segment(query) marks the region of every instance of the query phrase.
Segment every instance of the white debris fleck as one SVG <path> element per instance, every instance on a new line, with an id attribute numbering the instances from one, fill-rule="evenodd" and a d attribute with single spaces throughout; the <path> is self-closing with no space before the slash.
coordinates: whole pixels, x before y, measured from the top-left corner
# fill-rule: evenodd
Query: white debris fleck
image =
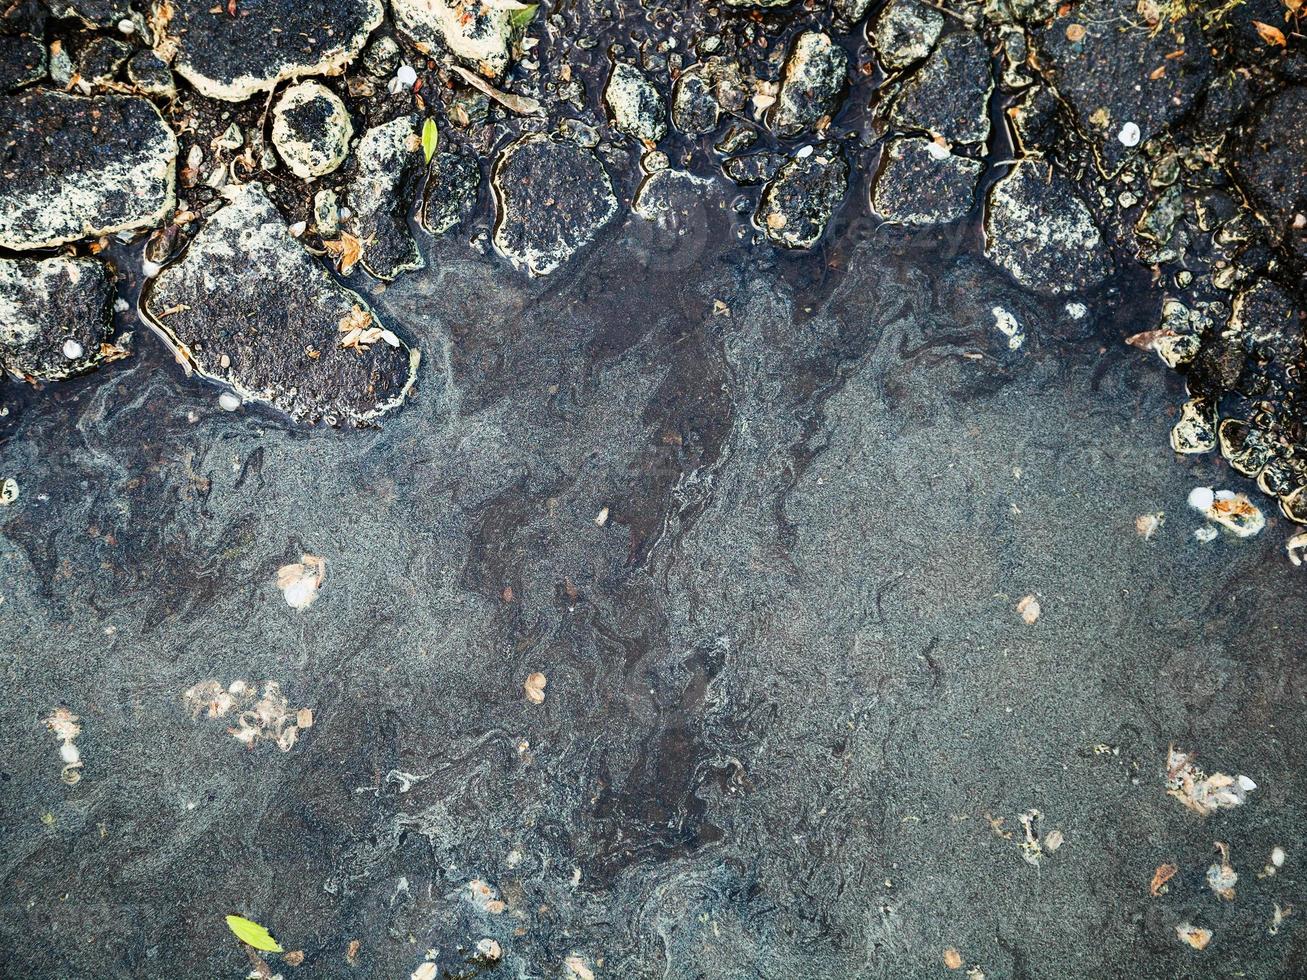
<path id="1" fill-rule="evenodd" d="M 545 700 L 545 689 L 548 682 L 545 674 L 538 672 L 529 674 L 524 683 L 524 692 L 528 701 L 535 704 L 542 704 Z"/>
<path id="2" fill-rule="evenodd" d="M 1273 866 L 1278 869 L 1284 866 L 1286 858 L 1286 851 L 1281 847 L 1276 845 L 1271 852 L 1270 861 Z"/>
<path id="3" fill-rule="evenodd" d="M 437 974 L 437 967 L 436 963 L 429 961 L 425 961 L 416 968 L 410 975 L 410 980 L 436 980 Z"/>
<path id="4" fill-rule="evenodd" d="M 1307 532 L 1298 532 L 1287 541 L 1285 547 L 1289 559 L 1295 567 L 1302 565 L 1307 554 Z"/>
<path id="5" fill-rule="evenodd" d="M 1016 606 L 1016 610 L 1021 616 L 1024 622 L 1028 625 L 1033 625 L 1039 618 L 1042 612 L 1040 604 L 1034 595 L 1027 595 L 1020 600 Z"/>
<path id="6" fill-rule="evenodd" d="M 1212 541 L 1218 536 L 1218 532 L 1216 528 L 1210 525 L 1205 525 L 1194 530 L 1194 537 L 1199 541 L 1205 543 Z"/>
<path id="7" fill-rule="evenodd" d="M 1138 535 L 1146 541 L 1151 539 L 1161 528 L 1165 522 L 1165 513 L 1160 511 L 1138 516 L 1135 521 L 1135 528 Z"/>
<path id="8" fill-rule="evenodd" d="M 1082 320 L 1088 313 L 1088 307 L 1082 302 L 1074 301 L 1066 304 L 1065 309 L 1067 314 L 1074 320 Z"/>
<path id="9" fill-rule="evenodd" d="M 1205 928 L 1194 926 L 1187 921 L 1176 926 L 1176 932 L 1179 939 L 1196 950 L 1202 950 L 1208 945 L 1213 937 L 1212 931 Z"/>
<path id="10" fill-rule="evenodd" d="M 1203 817 L 1221 809 L 1229 809 L 1244 803 L 1248 794 L 1257 788 L 1257 784 L 1245 775 L 1231 776 L 1218 772 L 1209 776 L 1194 764 L 1193 755 L 1171 746 L 1168 753 L 1166 781 L 1168 794 L 1181 801 L 1187 807 Z"/>
<path id="11" fill-rule="evenodd" d="M 242 405 L 242 401 L 239 395 L 230 391 L 224 391 L 219 395 L 218 402 L 219 406 L 225 411 L 230 412 L 236 412 Z"/>
<path id="12" fill-rule="evenodd" d="M 1284 920 L 1292 911 L 1292 906 L 1282 908 L 1277 901 L 1274 905 L 1272 919 L 1267 929 L 1267 934 L 1273 936 L 1277 935 Z"/>
<path id="13" fill-rule="evenodd" d="M 302 610 L 307 608 L 315 601 L 318 592 L 325 580 L 325 559 L 318 556 L 303 554 L 299 562 L 287 564 L 278 569 L 276 583 L 278 588 L 282 591 L 288 605 L 295 609 Z"/>
<path id="14" fill-rule="evenodd" d="M 579 954 L 573 953 L 564 960 L 565 980 L 595 980 L 596 974 L 586 958 Z"/>
<path id="15" fill-rule="evenodd" d="M 1257 506 L 1244 494 L 1226 490 L 1217 490 L 1212 493 L 1207 507 L 1200 507 L 1196 504 L 1209 501 L 1208 494 L 1211 488 L 1197 488 L 1189 494 L 1190 505 L 1202 511 L 1207 519 L 1219 525 L 1238 537 L 1243 538 L 1255 536 L 1265 527 L 1265 517 Z"/>
<path id="16" fill-rule="evenodd" d="M 116 26 L 119 32 L 125 35 L 132 35 L 135 31 L 135 23 L 129 18 L 124 18 L 119 20 Z"/>
<path id="17" fill-rule="evenodd" d="M 410 65 L 404 64 L 399 67 L 396 73 L 395 77 L 399 84 L 405 88 L 410 88 L 416 83 L 417 77 L 416 71 Z"/>
<path id="18" fill-rule="evenodd" d="M 1215 494 L 1212 488 L 1208 487 L 1196 487 L 1188 494 L 1188 502 L 1189 506 L 1197 510 L 1204 512 L 1211 508 L 1215 500 Z"/>
<path id="19" fill-rule="evenodd" d="M 73 785 L 80 781 L 82 764 L 80 753 L 74 741 L 81 732 L 80 719 L 67 708 L 59 707 L 53 711 L 44 719 L 44 723 L 60 742 L 61 778 L 64 783 Z"/>
<path id="20" fill-rule="evenodd" d="M 7 506 L 13 503 L 19 499 L 20 493 L 19 486 L 16 480 L 12 478 L 5 478 L 0 483 L 0 506 Z"/>
<path id="21" fill-rule="evenodd" d="M 1223 900 L 1232 901 L 1235 897 L 1235 886 L 1238 880 L 1238 874 L 1229 862 L 1229 846 L 1222 842 L 1217 842 L 1216 846 L 1221 855 L 1221 860 L 1210 865 L 1206 877 L 1209 886 L 1215 894 Z"/>
<path id="22" fill-rule="evenodd" d="M 224 688 L 220 682 L 211 679 L 197 683 L 183 693 L 183 700 L 195 719 L 203 713 L 210 718 L 221 719 L 231 715 L 235 723 L 227 729 L 227 733 L 251 750 L 260 741 L 271 741 L 283 752 L 290 752 L 301 732 L 313 725 L 313 711 L 307 708 L 291 709 L 277 681 L 264 681 L 261 695 L 257 685 L 239 678 Z"/>
<path id="23" fill-rule="evenodd" d="M 495 940 L 491 938 L 483 938 L 477 942 L 477 950 L 478 954 L 488 960 L 499 960 L 502 956 L 502 949 L 499 943 Z"/>
<path id="24" fill-rule="evenodd" d="M 76 360 L 82 357 L 85 352 L 83 345 L 75 339 L 70 338 L 63 343 L 62 352 L 65 358 L 69 360 Z"/>
<path id="25" fill-rule="evenodd" d="M 594 519 L 594 523 L 600 527 L 603 527 L 606 523 L 609 517 L 610 512 L 609 508 L 605 506 L 599 512 Z"/>
<path id="26" fill-rule="evenodd" d="M 1008 346 L 1010 350 L 1017 350 L 1022 346 L 1026 338 L 1015 316 L 1001 306 L 996 306 L 991 310 L 995 320 L 995 325 L 999 332 L 1008 338 Z"/>
<path id="27" fill-rule="evenodd" d="M 1117 138 L 1125 147 L 1133 147 L 1139 144 L 1141 137 L 1141 132 L 1139 126 L 1133 122 L 1126 122 L 1119 131 Z"/>

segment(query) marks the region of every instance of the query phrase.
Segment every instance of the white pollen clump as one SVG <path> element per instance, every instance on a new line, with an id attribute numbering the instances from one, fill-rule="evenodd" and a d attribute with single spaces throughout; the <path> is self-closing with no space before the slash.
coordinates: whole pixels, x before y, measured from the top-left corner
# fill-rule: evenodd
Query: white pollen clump
<path id="1" fill-rule="evenodd" d="M 1141 132 L 1137 124 L 1133 122 L 1127 122 L 1122 126 L 1117 138 L 1125 147 L 1133 147 L 1139 144 L 1141 137 Z"/>

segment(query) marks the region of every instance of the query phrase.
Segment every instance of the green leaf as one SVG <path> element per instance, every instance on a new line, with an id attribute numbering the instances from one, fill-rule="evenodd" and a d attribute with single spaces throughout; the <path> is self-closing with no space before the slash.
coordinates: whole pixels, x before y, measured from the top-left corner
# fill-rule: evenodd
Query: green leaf
<path id="1" fill-rule="evenodd" d="M 533 3 L 511 11 L 509 16 L 510 24 L 513 29 L 525 29 L 528 24 L 532 21 L 539 6 L 539 3 Z"/>
<path id="2" fill-rule="evenodd" d="M 434 119 L 428 117 L 423 126 L 421 140 L 425 156 L 425 162 L 429 164 L 436 150 L 438 143 L 438 130 Z"/>
<path id="3" fill-rule="evenodd" d="M 239 940 L 259 950 L 276 953 L 282 953 L 283 949 L 270 934 L 267 929 L 255 922 L 237 915 L 227 915 L 226 920 L 228 927 Z"/>

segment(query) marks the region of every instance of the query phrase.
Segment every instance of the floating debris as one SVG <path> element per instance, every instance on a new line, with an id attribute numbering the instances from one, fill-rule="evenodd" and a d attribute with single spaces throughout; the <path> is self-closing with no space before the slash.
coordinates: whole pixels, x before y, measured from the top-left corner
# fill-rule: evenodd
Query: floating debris
<path id="1" fill-rule="evenodd" d="M 564 960 L 565 980 L 595 980 L 596 974 L 586 958 L 579 954 L 571 954 Z"/>
<path id="2" fill-rule="evenodd" d="M 1135 528 L 1138 535 L 1146 541 L 1151 539 L 1164 524 L 1165 518 L 1165 513 L 1160 511 L 1153 513 L 1149 513 L 1138 516 L 1135 521 Z"/>
<path id="3" fill-rule="evenodd" d="M 4 478 L 0 483 L 0 506 L 8 506 L 15 502 L 19 499 L 20 493 L 19 485 L 15 479 L 11 478 Z"/>
<path id="4" fill-rule="evenodd" d="M 1282 908 L 1278 902 L 1275 902 L 1273 910 L 1272 918 L 1267 930 L 1267 934 L 1271 936 L 1277 935 L 1284 921 L 1292 912 L 1292 906 L 1286 906 Z"/>
<path id="5" fill-rule="evenodd" d="M 508 906 L 500 897 L 496 889 L 481 879 L 474 879 L 468 883 L 468 889 L 471 901 L 477 908 L 494 915 L 502 914 Z"/>
<path id="6" fill-rule="evenodd" d="M 1188 502 L 1191 507 L 1203 513 L 1206 518 L 1242 538 L 1256 536 L 1265 526 L 1265 517 L 1245 494 L 1226 490 L 1215 490 L 1209 487 L 1196 487 L 1189 493 Z"/>
<path id="7" fill-rule="evenodd" d="M 1226 843 L 1217 841 L 1215 845 L 1221 856 L 1221 860 L 1209 866 L 1206 877 L 1209 886 L 1215 894 L 1223 900 L 1232 901 L 1235 897 L 1235 886 L 1238 880 L 1238 874 L 1229 862 L 1229 848 Z"/>
<path id="8" fill-rule="evenodd" d="M 476 948 L 478 955 L 487 960 L 496 961 L 502 957 L 502 947 L 497 941 L 491 938 L 483 938 L 478 941 Z"/>
<path id="9" fill-rule="evenodd" d="M 44 719 L 44 723 L 60 742 L 60 756 L 62 761 L 61 778 L 65 784 L 74 785 L 80 781 L 83 764 L 75 740 L 81 732 L 80 719 L 67 708 L 59 707 Z"/>
<path id="10" fill-rule="evenodd" d="M 1016 610 L 1027 625 L 1033 625 L 1039 618 L 1042 612 L 1042 607 L 1034 595 L 1027 595 L 1020 600 L 1016 606 Z"/>
<path id="11" fill-rule="evenodd" d="M 524 684 L 525 695 L 528 701 L 537 704 L 542 704 L 545 700 L 545 689 L 548 682 L 545 674 L 537 672 L 529 674 Z"/>
<path id="12" fill-rule="evenodd" d="M 957 949 L 950 947 L 943 951 L 943 962 L 946 967 L 951 970 L 955 970 L 960 969 L 963 964 L 962 956 Z"/>
<path id="13" fill-rule="evenodd" d="M 1307 552 L 1307 532 L 1298 532 L 1287 541 L 1285 547 L 1289 559 L 1295 567 L 1302 565 Z"/>
<path id="14" fill-rule="evenodd" d="M 261 697 L 255 684 L 238 679 L 225 688 L 216 679 L 199 682 L 184 693 L 183 699 L 195 719 L 205 712 L 209 718 L 224 718 L 232 714 L 236 723 L 227 729 L 228 734 L 252 750 L 259 741 L 272 741 L 283 752 L 290 752 L 301 732 L 314 724 L 313 710 L 306 708 L 291 710 L 276 681 L 264 681 Z"/>
<path id="15" fill-rule="evenodd" d="M 1168 883 L 1178 872 L 1178 866 L 1172 863 L 1165 863 L 1158 866 L 1154 873 L 1150 882 L 1149 893 L 1151 897 L 1158 897 L 1168 892 Z"/>
<path id="16" fill-rule="evenodd" d="M 1229 809 L 1244 803 L 1248 794 L 1257 788 L 1257 784 L 1245 775 L 1231 776 L 1218 772 L 1209 776 L 1194 765 L 1193 756 L 1172 746 L 1169 750 L 1167 768 L 1167 793 L 1181 801 L 1187 807 L 1200 815 L 1204 816 L 1221 809 Z"/>
<path id="17" fill-rule="evenodd" d="M 1179 939 L 1196 950 L 1204 950 L 1213 937 L 1212 931 L 1208 929 L 1194 926 L 1187 922 L 1185 922 L 1176 926 L 1176 932 Z"/>
<path id="18" fill-rule="evenodd" d="M 276 582 L 277 588 L 281 590 L 288 605 L 297 610 L 307 609 L 315 600 L 318 592 L 325 580 L 325 558 L 308 554 L 302 554 L 299 562 L 283 565 L 278 569 Z"/>

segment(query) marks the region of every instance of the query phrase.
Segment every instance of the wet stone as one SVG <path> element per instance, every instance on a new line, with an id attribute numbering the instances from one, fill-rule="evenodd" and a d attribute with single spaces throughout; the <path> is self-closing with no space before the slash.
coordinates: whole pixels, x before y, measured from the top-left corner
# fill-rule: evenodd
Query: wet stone
<path id="1" fill-rule="evenodd" d="M 834 0 L 833 7 L 836 14 L 844 21 L 850 24 L 860 21 L 872 4 L 872 0 Z"/>
<path id="2" fill-rule="evenodd" d="M 878 17 L 872 35 L 872 42 L 885 68 L 890 71 L 899 71 L 929 56 L 943 28 L 944 19 L 942 14 L 919 0 L 891 0 Z"/>
<path id="3" fill-rule="evenodd" d="M 1267 100 L 1259 109 L 1244 151 L 1233 156 L 1234 168 L 1258 210 L 1279 235 L 1284 235 L 1296 215 L 1307 206 L 1307 128 L 1307 86 L 1300 85 L 1285 89 Z"/>
<path id="4" fill-rule="evenodd" d="M 142 97 L 118 95 L 87 97 L 35 90 L 0 99 L 0 247 L 20 250 L 53 246 L 85 238 L 149 227 L 160 222 L 174 205 L 174 167 L 178 142 L 153 105 Z"/>
<path id="5" fill-rule="evenodd" d="M 0 94 L 8 94 L 42 79 L 46 72 L 46 48 L 39 40 L 25 35 L 0 35 Z"/>
<path id="6" fill-rule="evenodd" d="M 32 381 L 54 381 L 87 371 L 106 360 L 124 353 L 110 343 L 113 328 L 111 314 L 115 293 L 108 266 L 96 259 L 58 256 L 44 259 L 0 259 L 0 365 L 13 376 Z"/>
<path id="7" fill-rule="evenodd" d="M 426 231 L 434 235 L 443 234 L 455 228 L 471 214 L 476 204 L 481 175 L 476 158 L 469 152 L 462 150 L 440 150 L 432 159 L 426 186 L 426 197 L 422 214 L 422 224 Z"/>
<path id="8" fill-rule="evenodd" d="M 794 137 L 811 128 L 821 119 L 834 113 L 845 85 L 848 63 L 847 53 L 824 33 L 805 32 L 798 37 L 786 62 L 772 123 L 776 133 L 783 137 Z"/>
<path id="9" fill-rule="evenodd" d="M 346 223 L 347 229 L 364 244 L 362 258 L 363 267 L 376 278 L 390 282 L 403 271 L 421 268 L 423 263 L 406 219 L 424 158 L 415 116 L 405 116 L 368 130 L 359 141 L 356 151 L 358 171 L 348 190 L 347 199 L 352 215 Z"/>
<path id="10" fill-rule="evenodd" d="M 272 141 L 280 157 L 297 177 L 308 180 L 325 175 L 335 170 L 346 158 L 353 129 L 349 113 L 340 98 L 318 81 L 305 81 L 286 88 L 273 109 Z"/>
<path id="11" fill-rule="evenodd" d="M 949 222 L 964 216 L 973 206 L 978 179 L 984 168 L 980 161 L 954 154 L 924 138 L 908 137 L 892 140 L 887 147 L 884 165 L 876 181 L 872 201 L 874 209 L 888 220 L 910 225 L 924 225 Z"/>
<path id="12" fill-rule="evenodd" d="M 171 69 L 151 50 L 139 52 L 129 59 L 126 66 L 127 78 L 136 90 L 145 95 L 170 98 L 176 94 L 176 84 Z"/>
<path id="13" fill-rule="evenodd" d="M 724 162 L 723 169 L 727 176 L 738 185 L 747 186 L 763 183 L 771 179 L 789 159 L 785 154 L 773 151 L 763 152 L 730 158 Z"/>
<path id="14" fill-rule="evenodd" d="M 493 169 L 491 183 L 496 202 L 497 218 L 494 240 L 498 249 L 514 263 L 536 275 L 548 274 L 593 240 L 599 230 L 617 214 L 617 203 L 608 174 L 593 153 L 568 140 L 553 140 L 541 134 L 528 134 L 508 146 L 501 154 Z"/>
<path id="15" fill-rule="evenodd" d="M 922 66 L 904 85 L 891 110 L 891 120 L 897 126 L 910 129 L 923 129 L 957 143 L 985 142 L 989 134 L 988 100 L 993 88 L 989 53 L 982 39 L 970 33 L 955 33 L 944 38 Z"/>
<path id="16" fill-rule="evenodd" d="M 707 190 L 712 187 L 712 180 L 685 171 L 670 169 L 661 169 L 647 176 L 640 185 L 633 201 L 633 212 L 644 219 L 667 223 L 678 216 L 683 217 L 696 207 L 701 206 Z"/>
<path id="17" fill-rule="evenodd" d="M 459 61 L 492 78 L 499 78 L 507 69 L 511 59 L 511 42 L 513 31 L 511 6 L 486 0 L 467 0 L 457 3 L 446 0 L 391 0 L 391 9 L 398 28 L 421 45 L 439 45 L 449 50 Z"/>
<path id="18" fill-rule="evenodd" d="M 615 62 L 604 90 L 604 102 L 614 127 L 623 133 L 643 142 L 656 142 L 666 134 L 666 109 L 658 91 L 645 75 L 636 68 L 623 62 Z"/>
<path id="19" fill-rule="evenodd" d="M 1019 147 L 1028 152 L 1051 152 L 1068 138 L 1068 128 L 1058 102 L 1048 87 L 1041 84 L 1030 87 L 1007 112 Z"/>
<path id="20" fill-rule="evenodd" d="M 1111 260 L 1092 215 L 1073 187 L 1056 171 L 1040 161 L 1028 160 L 1018 163 L 1008 175 L 997 182 L 989 192 L 985 220 L 985 255 L 1026 287 L 1051 296 L 1082 291 L 1102 281 L 1112 269 Z"/>
<path id="21" fill-rule="evenodd" d="M 90 27 L 113 28 L 120 20 L 131 17 L 132 12 L 130 0 L 51 0 L 48 5 L 52 16 L 63 19 L 76 19 Z"/>
<path id="22" fill-rule="evenodd" d="M 1046 28 L 1035 33 L 1039 61 L 1048 80 L 1072 110 L 1104 173 L 1113 174 L 1143 145 L 1190 111 L 1213 77 L 1213 64 L 1207 45 L 1200 40 L 1198 26 L 1189 18 L 1154 31 L 1139 23 L 1137 0 L 1086 0 L 1053 19 Z M 1121 135 L 1128 123 L 1138 128 L 1138 136 Z M 1164 66 L 1164 73 L 1154 78 L 1157 67 Z"/>
<path id="23" fill-rule="evenodd" d="M 672 112 L 672 122 L 679 131 L 691 136 L 704 135 L 713 131 L 718 123 L 720 108 L 707 64 L 697 64 L 686 69 L 678 79 L 673 91 Z"/>
<path id="24" fill-rule="evenodd" d="M 340 285 L 289 233 L 284 220 L 257 184 L 225 187 L 226 204 L 208 219 L 179 261 L 161 271 L 141 305 L 153 326 L 170 341 L 183 364 L 203 377 L 229 384 L 243 400 L 269 404 L 301 422 L 364 423 L 398 406 L 413 383 L 419 355 L 381 325 L 361 296 Z"/>
<path id="25" fill-rule="evenodd" d="M 155 47 L 166 62 L 175 50 L 174 69 L 203 95 L 227 101 L 240 101 L 258 93 L 269 91 L 282 81 L 307 76 L 336 73 L 357 56 L 372 31 L 381 24 L 383 13 L 382 0 L 273 0 L 239 7 L 239 16 L 214 15 L 212 0 L 171 0 L 172 15 Z"/>
<path id="26" fill-rule="evenodd" d="M 840 204 L 847 190 L 849 167 L 835 144 L 825 143 L 814 147 L 813 151 L 786 163 L 764 189 L 754 220 L 772 244 L 788 248 L 810 248 L 820 240 L 836 207 Z"/>

